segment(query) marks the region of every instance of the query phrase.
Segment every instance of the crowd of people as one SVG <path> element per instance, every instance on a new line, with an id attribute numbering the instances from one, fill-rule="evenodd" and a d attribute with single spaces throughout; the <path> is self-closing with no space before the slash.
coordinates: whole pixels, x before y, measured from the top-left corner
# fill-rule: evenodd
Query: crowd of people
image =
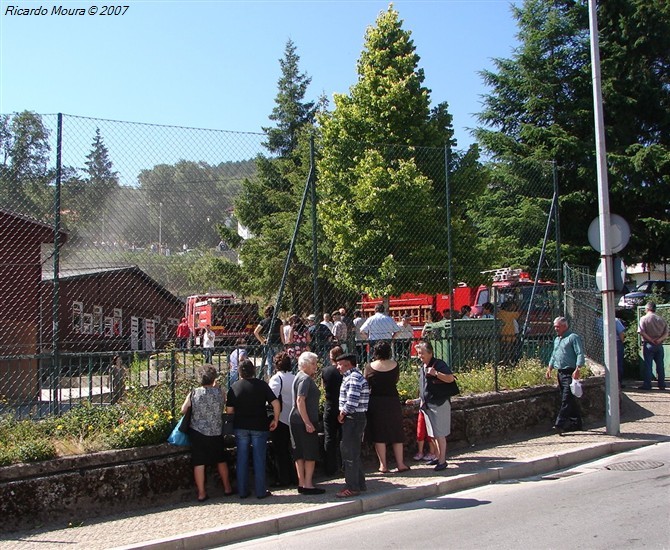
<path id="1" fill-rule="evenodd" d="M 361 464 L 361 445 L 364 440 L 372 444 L 378 460 L 378 474 L 397 475 L 412 469 L 405 457 L 405 435 L 401 402 L 397 388 L 400 371 L 398 359 L 409 355 L 413 334 L 406 330 L 407 348 L 396 346 L 404 325 L 387 316 L 381 304 L 370 318 L 363 319 L 358 311 L 350 321 L 344 310 L 326 314 L 318 324 L 313 314 L 304 321 L 294 314 L 276 331 L 269 329 L 274 312 L 270 305 L 255 332 L 256 338 L 268 347 L 269 381 L 249 357 L 244 339 L 239 340 L 228 358 L 230 374 L 227 395 L 217 385 L 217 369 L 206 363 L 200 371 L 200 386 L 188 395 L 182 407 L 184 413 L 191 409 L 191 445 L 195 485 L 199 502 L 208 498 L 205 489 L 205 466 L 216 466 L 226 495 L 233 492 L 228 469 L 230 457 L 224 445 L 222 415 L 224 410 L 231 415 L 236 453 L 236 487 L 240 499 L 253 493 L 259 500 L 271 496 L 265 474 L 268 470 L 277 487 L 295 486 L 300 495 L 319 495 L 326 491 L 314 484 L 317 463 L 321 463 L 326 477 L 344 473 L 344 486 L 335 496 L 345 498 L 356 496 L 366 489 L 366 476 Z M 426 461 L 439 473 L 447 468 L 447 438 L 451 431 L 451 404 L 447 386 L 456 380 L 448 364 L 436 356 L 429 340 L 421 340 L 415 346 L 418 363 L 419 395 L 405 404 L 418 406 L 416 430 L 417 451 L 413 461 Z M 562 402 L 553 426 L 556 433 L 583 429 L 579 406 L 571 388 L 572 380 L 578 380 L 585 360 L 581 337 L 572 332 L 564 316 L 553 320 L 556 336 L 546 375 L 549 380 L 555 371 Z M 663 390 L 662 342 L 669 337 L 667 324 L 655 312 L 655 305 L 650 302 L 638 328 L 645 346 L 645 383 L 640 389 L 650 389 L 652 360 L 659 364 L 659 385 Z M 493 308 L 482 307 L 483 318 L 493 315 Z M 389 445 L 395 467 L 391 469 L 387 455 Z M 249 466 L 253 467 L 253 488 L 249 482 Z M 321 362 L 321 385 L 316 381 Z M 322 416 L 320 409 L 322 389 L 324 393 Z M 318 436 L 322 427 L 323 440 Z"/>
<path id="2" fill-rule="evenodd" d="M 400 366 L 394 356 L 393 336 L 403 330 L 380 309 L 374 321 L 351 322 L 352 332 L 348 333 L 346 310 L 323 316 L 318 324 L 312 315 L 304 322 L 295 315 L 277 333 L 276 340 L 284 343 L 270 358 L 272 371 L 268 381 L 249 357 L 243 339 L 229 355 L 230 378 L 227 394 L 217 384 L 217 369 L 207 363 L 199 371 L 201 385 L 188 395 L 182 407 L 183 414 L 191 408 L 190 436 L 194 475 L 198 501 L 206 501 L 205 466 L 216 466 L 226 495 L 233 494 L 228 465 L 232 458 L 224 443 L 222 413 L 230 414 L 235 444 L 235 486 L 240 499 L 254 494 L 259 500 L 270 496 L 267 471 L 276 487 L 295 487 L 300 495 L 319 495 L 326 491 L 314 484 L 317 463 L 321 463 L 326 477 L 344 473 L 345 486 L 334 495 L 340 498 L 356 496 L 367 487 L 361 460 L 361 447 L 364 439 L 372 443 L 379 462 L 378 473 L 383 475 L 400 474 L 411 469 L 406 460 L 402 405 L 397 388 Z M 430 388 L 438 377 L 454 378 L 446 364 L 432 359 L 432 349 L 427 342 L 419 345 L 421 394 L 418 400 L 420 424 L 435 444 L 435 457 L 414 455 L 416 459 L 435 460 L 436 471 L 446 468 L 446 437 L 450 429 L 450 417 L 445 402 L 437 402 Z M 264 345 L 270 343 L 268 324 L 261 321 L 255 335 Z M 356 343 L 366 340 L 372 343 L 363 353 Z M 387 456 L 389 445 L 396 468 L 390 468 Z M 323 366 L 319 385 L 316 378 L 320 361 Z M 273 311 L 265 309 L 265 320 L 272 318 Z M 322 389 L 325 397 L 322 416 L 320 410 Z M 253 486 L 250 482 L 250 467 L 253 471 Z"/>

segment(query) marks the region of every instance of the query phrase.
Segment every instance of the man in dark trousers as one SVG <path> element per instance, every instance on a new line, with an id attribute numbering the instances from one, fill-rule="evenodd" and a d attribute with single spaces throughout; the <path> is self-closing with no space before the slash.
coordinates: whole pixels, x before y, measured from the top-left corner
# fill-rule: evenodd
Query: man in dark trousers
<path id="1" fill-rule="evenodd" d="M 567 319 L 563 317 L 557 317 L 554 321 L 553 325 L 557 335 L 554 343 L 554 347 L 546 373 L 546 378 L 550 380 L 553 369 L 557 370 L 558 383 L 561 394 L 561 405 L 553 429 L 560 434 L 567 431 L 576 431 L 582 429 L 582 420 L 577 400 L 570 390 L 570 386 L 573 379 L 578 380 L 580 376 L 579 370 L 585 363 L 585 356 L 581 337 L 570 331 Z"/>
<path id="2" fill-rule="evenodd" d="M 362 439 L 366 424 L 366 414 L 368 409 L 370 390 L 368 383 L 356 365 L 356 354 L 346 354 L 337 357 L 338 369 L 343 376 L 339 398 L 339 421 L 342 425 L 342 439 L 340 447 L 345 474 L 345 488 L 335 494 L 337 498 L 348 498 L 358 496 L 360 492 L 366 490 L 365 474 L 361 463 L 361 453 Z"/>
<path id="3" fill-rule="evenodd" d="M 330 350 L 330 364 L 326 366 L 322 369 L 322 379 L 325 392 L 325 399 L 323 416 L 324 432 L 324 474 L 331 476 L 338 472 L 340 468 L 340 463 L 337 456 L 341 438 L 342 428 L 338 419 L 339 413 L 339 394 L 342 381 L 342 376 L 337 367 L 337 362 L 336 358 L 343 354 L 343 350 L 339 345 Z"/>

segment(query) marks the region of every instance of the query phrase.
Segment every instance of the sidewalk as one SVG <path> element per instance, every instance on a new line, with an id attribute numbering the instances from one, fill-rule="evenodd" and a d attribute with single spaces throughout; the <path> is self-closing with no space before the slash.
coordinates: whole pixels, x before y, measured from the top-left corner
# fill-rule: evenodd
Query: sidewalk
<path id="1" fill-rule="evenodd" d="M 323 496 L 302 496 L 294 489 L 274 490 L 271 498 L 261 501 L 254 499 L 240 500 L 236 497 L 214 498 L 203 504 L 189 503 L 85 521 L 79 526 L 4 534 L 0 535 L 0 548 L 31 549 L 56 547 L 60 549 L 77 548 L 95 549 L 110 548 L 206 548 L 329 521 L 402 503 L 461 490 L 501 480 L 537 475 L 589 461 L 603 456 L 670 439 L 670 392 L 625 390 L 621 407 L 621 435 L 616 437 L 607 435 L 603 426 L 561 436 L 549 435 L 456 451 L 448 454 L 448 470 L 438 473 L 423 463 L 412 463 L 412 470 L 401 475 L 369 473 L 368 490 L 362 497 L 343 501 L 335 498 L 335 492 L 342 487 L 343 479 L 318 480 L 319 485 L 328 491 Z"/>

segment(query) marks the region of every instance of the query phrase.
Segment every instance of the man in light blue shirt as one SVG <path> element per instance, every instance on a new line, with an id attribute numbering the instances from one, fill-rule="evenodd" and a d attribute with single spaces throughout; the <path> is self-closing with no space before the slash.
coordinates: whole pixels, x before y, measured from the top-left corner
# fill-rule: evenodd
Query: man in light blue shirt
<path id="1" fill-rule="evenodd" d="M 390 316 L 385 315 L 384 304 L 377 304 L 375 307 L 375 313 L 371 317 L 367 318 L 361 326 L 360 331 L 369 344 L 369 359 L 371 359 L 372 351 L 376 343 L 380 341 L 390 341 L 401 329 Z"/>
<path id="2" fill-rule="evenodd" d="M 585 357 L 581 337 L 570 331 L 567 319 L 563 317 L 558 317 L 552 322 L 557 335 L 554 343 L 554 347 L 546 373 L 546 378 L 551 379 L 553 369 L 557 370 L 558 383 L 561 394 L 561 405 L 553 429 L 560 434 L 567 431 L 575 431 L 583 429 L 581 415 L 577 401 L 570 389 L 572 379 L 579 380 L 579 368 L 585 365 Z"/>

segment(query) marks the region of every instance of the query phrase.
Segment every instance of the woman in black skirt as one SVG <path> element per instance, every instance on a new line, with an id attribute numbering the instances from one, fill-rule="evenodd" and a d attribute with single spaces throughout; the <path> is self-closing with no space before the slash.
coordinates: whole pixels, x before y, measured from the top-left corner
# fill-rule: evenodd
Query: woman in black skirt
<path id="1" fill-rule="evenodd" d="M 220 388 L 216 386 L 217 370 L 212 364 L 205 364 L 199 370 L 201 386 L 193 390 L 187 397 L 181 409 L 182 415 L 192 406 L 189 434 L 191 445 L 191 451 L 195 482 L 197 489 L 199 502 L 204 502 L 208 497 L 205 486 L 205 466 L 216 464 L 224 489 L 225 496 L 232 494 L 227 461 L 228 457 L 224 447 L 223 430 L 223 419 L 224 395 Z"/>

